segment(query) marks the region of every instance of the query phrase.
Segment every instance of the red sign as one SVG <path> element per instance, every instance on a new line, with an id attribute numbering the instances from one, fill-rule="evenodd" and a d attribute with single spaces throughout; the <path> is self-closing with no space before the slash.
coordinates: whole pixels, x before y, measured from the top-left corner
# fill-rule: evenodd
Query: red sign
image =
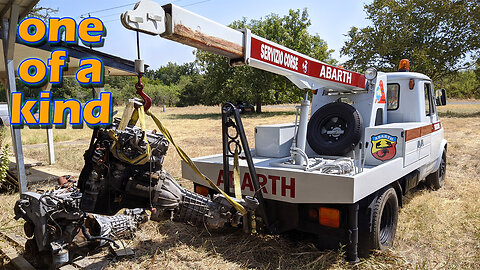
<path id="1" fill-rule="evenodd" d="M 260 40 L 254 37 L 251 37 L 251 48 L 250 57 L 260 61 L 274 65 L 297 73 L 316 78 L 339 83 L 360 88 L 365 88 L 365 78 L 363 74 L 358 73 L 325 64 L 315 60 L 307 59 L 298 54 L 293 53 L 266 42 Z"/>

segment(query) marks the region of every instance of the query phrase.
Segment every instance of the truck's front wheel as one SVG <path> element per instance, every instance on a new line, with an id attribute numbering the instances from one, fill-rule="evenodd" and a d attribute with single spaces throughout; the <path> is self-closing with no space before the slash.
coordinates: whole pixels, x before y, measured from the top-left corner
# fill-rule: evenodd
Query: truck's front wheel
<path id="1" fill-rule="evenodd" d="M 446 167 L 446 151 L 444 148 L 442 155 L 441 161 L 438 170 L 431 174 L 427 176 L 426 180 L 428 185 L 434 190 L 437 190 L 443 187 L 445 179 Z"/>
<path id="2" fill-rule="evenodd" d="M 372 220 L 372 230 L 370 233 L 370 249 L 385 250 L 393 246 L 397 226 L 399 209 L 398 200 L 395 189 L 393 188 L 388 188 L 376 201 L 372 210 L 373 211 Z"/>

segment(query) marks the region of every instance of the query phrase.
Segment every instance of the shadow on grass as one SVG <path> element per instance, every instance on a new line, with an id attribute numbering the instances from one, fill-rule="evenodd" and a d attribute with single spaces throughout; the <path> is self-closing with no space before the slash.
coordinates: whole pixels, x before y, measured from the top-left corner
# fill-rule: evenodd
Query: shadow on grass
<path id="1" fill-rule="evenodd" d="M 438 115 L 441 117 L 452 117 L 463 118 L 468 117 L 466 118 L 480 117 L 480 111 L 474 112 L 455 112 L 448 110 L 446 111 L 448 112 L 438 112 Z"/>
<path id="2" fill-rule="evenodd" d="M 212 255 L 218 255 L 226 261 L 235 263 L 245 268 L 268 269 L 280 268 L 285 269 L 322 269 L 327 268 L 334 264 L 345 264 L 342 252 L 325 250 L 321 251 L 314 246 L 311 240 L 299 239 L 295 236 L 263 235 L 251 235 L 243 233 L 241 229 L 227 228 L 209 232 L 204 229 L 167 221 L 157 224 L 144 224 L 150 226 L 149 230 L 161 232 L 164 237 L 139 242 L 134 248 L 141 261 L 147 260 L 159 251 L 168 252 L 177 256 L 179 261 L 192 262 L 192 258 L 199 254 L 191 254 L 188 249 L 180 253 L 175 252 L 176 248 L 182 244 L 192 247 L 195 253 L 200 252 L 204 253 L 204 260 L 213 260 Z"/>
<path id="3" fill-rule="evenodd" d="M 192 120 L 207 119 L 211 119 L 215 120 L 217 119 L 221 119 L 221 114 L 219 113 L 206 113 L 204 114 L 173 114 L 166 117 L 169 119 L 187 119 Z M 242 114 L 241 117 L 242 119 L 257 118 L 264 118 L 269 117 L 280 116 L 295 115 L 296 111 L 279 111 L 277 112 L 263 112 L 259 114 L 255 113 Z"/>

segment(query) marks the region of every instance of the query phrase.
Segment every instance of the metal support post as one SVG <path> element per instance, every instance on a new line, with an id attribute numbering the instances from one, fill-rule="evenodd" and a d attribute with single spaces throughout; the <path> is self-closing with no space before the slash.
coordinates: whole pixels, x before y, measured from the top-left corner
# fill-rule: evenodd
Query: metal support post
<path id="1" fill-rule="evenodd" d="M 47 133 L 47 137 L 48 153 L 48 160 L 50 165 L 51 165 L 55 164 L 55 160 L 54 143 L 53 130 L 51 125 L 49 125 L 46 129 Z M 49 81 L 43 88 L 44 91 L 50 91 L 52 86 L 52 85 Z"/>
<path id="2" fill-rule="evenodd" d="M 306 141 L 308 122 L 308 118 L 310 106 L 310 102 L 308 99 L 308 90 L 305 91 L 305 96 L 301 103 L 300 116 L 299 126 L 297 132 L 297 134 L 295 134 L 296 138 L 296 147 L 300 149 L 301 151 L 305 152 L 306 145 Z M 301 155 L 296 154 L 298 155 L 295 155 L 295 164 L 299 165 L 303 165 L 306 161 L 304 157 Z"/>
<path id="3" fill-rule="evenodd" d="M 105 92 L 105 91 L 104 87 L 95 87 L 94 89 L 95 93 L 94 98 L 99 98 L 101 93 L 104 92 Z"/>
<path id="4" fill-rule="evenodd" d="M 348 233 L 349 237 L 348 242 L 346 249 L 346 253 L 347 261 L 352 262 L 350 263 L 355 263 L 359 261 L 358 254 L 358 218 L 359 204 L 355 203 L 348 206 Z"/>
<path id="5" fill-rule="evenodd" d="M 266 205 L 263 195 L 263 188 L 259 183 L 252 157 L 238 109 L 231 103 L 227 103 L 222 106 L 222 130 L 223 152 L 224 183 L 224 187 L 229 189 L 224 189 L 227 194 L 230 188 L 229 165 L 229 158 L 233 156 L 233 151 L 237 148 L 241 151 L 243 150 L 250 174 L 255 191 L 254 197 L 258 199 L 260 209 L 264 224 L 268 231 L 272 231 L 274 228 L 270 226 L 267 214 Z M 229 132 L 229 126 L 232 130 L 236 133 L 230 134 Z"/>
<path id="6" fill-rule="evenodd" d="M 55 164 L 55 159 L 54 144 L 54 140 L 53 131 L 52 127 L 49 127 L 45 130 L 47 130 L 47 138 L 48 150 L 48 154 L 49 164 L 51 165 Z"/>
<path id="7" fill-rule="evenodd" d="M 13 60 L 14 58 L 14 51 L 19 13 L 19 6 L 13 3 L 10 8 L 10 19 L 3 19 L 2 25 L 3 35 L 3 44 L 4 60 L 7 78 L 6 80 L 7 84 L 5 89 L 8 103 L 10 108 L 10 92 L 17 92 L 16 86 L 14 64 Z M 20 193 L 25 193 L 27 190 L 27 185 L 22 144 L 21 139 L 21 135 L 19 127 L 10 126 L 11 131 L 13 148 L 15 153 L 17 169 L 17 175 L 19 182 L 19 187 Z"/>
<path id="8" fill-rule="evenodd" d="M 227 122 L 229 125 L 230 122 L 230 113 L 222 108 L 222 135 L 223 157 L 223 165 L 224 191 L 225 193 L 230 194 L 230 183 L 229 170 L 230 172 L 229 165 L 229 157 L 230 155 L 228 150 L 229 148 L 229 137 L 228 130 L 229 126 L 228 127 Z"/>

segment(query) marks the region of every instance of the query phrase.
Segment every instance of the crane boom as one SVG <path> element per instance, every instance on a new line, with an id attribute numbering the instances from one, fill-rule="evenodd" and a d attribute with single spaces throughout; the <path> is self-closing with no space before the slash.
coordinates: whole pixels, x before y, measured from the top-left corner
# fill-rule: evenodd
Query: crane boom
<path id="1" fill-rule="evenodd" d="M 315 59 L 251 33 L 249 29 L 239 30 L 233 29 L 208 19 L 172 4 L 162 6 L 150 0 L 142 0 L 136 4 L 134 9 L 127 11 L 121 15 L 122 24 L 128 29 L 162 37 L 168 39 L 229 58 L 232 65 L 243 64 L 285 76 L 301 89 L 317 89 L 322 88 L 333 89 L 337 91 L 360 91 L 365 89 L 365 78 L 362 74 L 326 64 Z"/>

